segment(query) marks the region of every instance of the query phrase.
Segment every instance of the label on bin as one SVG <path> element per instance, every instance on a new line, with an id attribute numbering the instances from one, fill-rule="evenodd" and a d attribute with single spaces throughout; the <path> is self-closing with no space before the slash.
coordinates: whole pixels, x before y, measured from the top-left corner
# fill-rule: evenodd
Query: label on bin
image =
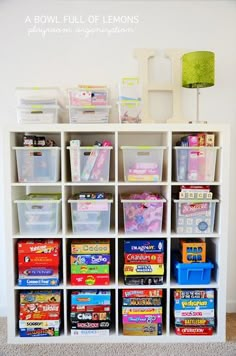
<path id="1" fill-rule="evenodd" d="M 186 203 L 181 204 L 181 214 L 184 215 L 189 215 L 193 214 L 195 215 L 200 213 L 205 212 L 209 210 L 209 203 L 205 202 L 200 202 L 202 203 L 196 203 L 192 204 Z"/>
<path id="2" fill-rule="evenodd" d="M 109 209 L 108 203 L 107 202 L 103 202 L 99 201 L 99 203 L 95 202 L 97 203 L 85 202 L 81 203 L 81 202 L 77 204 L 77 210 L 80 211 L 108 211 Z"/>

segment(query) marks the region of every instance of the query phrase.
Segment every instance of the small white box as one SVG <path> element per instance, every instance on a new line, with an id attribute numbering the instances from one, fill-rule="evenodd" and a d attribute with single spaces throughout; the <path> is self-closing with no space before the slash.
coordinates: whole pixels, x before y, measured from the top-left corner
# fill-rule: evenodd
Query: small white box
<path id="1" fill-rule="evenodd" d="M 86 147 L 67 147 L 70 152 L 71 176 L 73 182 L 80 182 L 78 181 L 87 182 L 109 182 L 110 162 L 110 152 L 113 147 L 109 146 L 104 146 L 100 147 L 96 146 L 90 146 Z M 74 174 L 79 171 L 81 174 Z"/>
<path id="2" fill-rule="evenodd" d="M 46 182 L 50 183 L 53 182 L 57 182 L 60 178 L 60 147 L 12 147 L 16 152 L 17 165 L 18 181 L 22 183 L 27 182 Z"/>
<path id="3" fill-rule="evenodd" d="M 100 199 L 82 200 L 76 199 L 73 197 L 68 201 L 71 205 L 72 230 L 74 234 L 91 234 L 89 233 L 97 234 L 110 233 L 110 219 L 111 203 L 113 203 L 113 200 L 111 196 L 108 196 L 107 199 Z"/>
<path id="4" fill-rule="evenodd" d="M 13 202 L 17 204 L 18 215 L 20 234 L 30 234 L 34 235 L 47 234 L 54 234 L 58 233 L 61 225 L 61 198 L 60 194 L 30 194 L 20 199 Z"/>
<path id="5" fill-rule="evenodd" d="M 194 182 L 210 182 L 214 181 L 215 177 L 215 172 L 217 153 L 220 147 L 183 147 L 179 146 L 174 148 L 175 152 L 176 176 L 176 181 Z"/>
<path id="6" fill-rule="evenodd" d="M 162 180 L 163 157 L 164 151 L 167 147 L 149 146 L 121 146 L 123 153 L 124 181 L 143 182 L 161 182 Z"/>
<path id="7" fill-rule="evenodd" d="M 17 108 L 17 119 L 18 123 L 25 124 L 48 124 L 57 123 L 60 121 L 59 116 L 60 118 L 60 113 L 61 108 L 57 105 L 52 106 L 52 105 L 48 106 L 44 105 L 24 105 L 26 106 L 21 106 Z"/>

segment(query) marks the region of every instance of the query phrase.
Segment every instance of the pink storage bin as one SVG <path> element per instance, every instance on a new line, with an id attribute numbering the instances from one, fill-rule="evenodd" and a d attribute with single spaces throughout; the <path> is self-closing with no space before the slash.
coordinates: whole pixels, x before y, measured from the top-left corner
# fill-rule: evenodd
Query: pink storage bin
<path id="1" fill-rule="evenodd" d="M 149 234 L 162 232 L 163 212 L 163 206 L 166 201 L 162 196 L 156 193 L 138 193 L 140 194 L 121 195 L 121 202 L 123 203 L 124 223 L 124 227 L 125 233 L 149 233 Z"/>

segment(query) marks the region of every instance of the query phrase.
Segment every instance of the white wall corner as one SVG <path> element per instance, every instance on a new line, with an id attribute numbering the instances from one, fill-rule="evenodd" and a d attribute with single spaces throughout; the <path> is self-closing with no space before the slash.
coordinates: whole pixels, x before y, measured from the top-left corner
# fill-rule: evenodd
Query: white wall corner
<path id="1" fill-rule="evenodd" d="M 236 313 L 236 300 L 228 300 L 226 305 L 226 309 L 227 313 Z"/>

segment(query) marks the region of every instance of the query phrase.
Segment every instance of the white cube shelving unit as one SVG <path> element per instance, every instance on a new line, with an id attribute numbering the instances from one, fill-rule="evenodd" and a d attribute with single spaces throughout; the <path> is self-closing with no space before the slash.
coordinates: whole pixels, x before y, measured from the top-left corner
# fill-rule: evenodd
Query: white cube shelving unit
<path id="1" fill-rule="evenodd" d="M 5 146 L 6 150 L 5 157 L 6 230 L 8 297 L 8 343 L 15 343 L 118 343 L 158 343 L 221 342 L 225 341 L 226 325 L 226 279 L 228 227 L 229 165 L 229 129 L 228 125 L 210 124 L 118 124 L 82 125 L 64 124 L 46 125 L 20 125 L 7 129 Z M 60 285 L 49 289 L 61 290 L 63 295 L 62 306 L 62 324 L 61 335 L 57 337 L 31 338 L 23 338 L 18 336 L 18 298 L 20 290 L 46 289 L 42 287 L 29 288 L 17 286 L 17 265 L 16 244 L 19 239 L 30 238 L 49 238 L 47 237 L 59 238 L 62 242 L 62 277 Z M 165 256 L 165 277 L 164 284 L 160 286 L 145 286 L 145 288 L 160 288 L 164 290 L 163 334 L 159 336 L 140 337 L 130 336 L 123 336 L 120 316 L 121 312 L 121 289 L 143 288 L 143 286 L 125 286 L 123 282 L 123 268 L 120 256 L 123 252 L 123 238 L 152 237 L 164 239 L 166 247 Z M 209 234 L 178 234 L 174 232 L 173 217 L 175 213 L 172 203 L 173 193 L 177 192 L 180 186 L 186 184 L 201 184 L 210 185 L 215 195 L 219 198 L 220 202 L 217 207 L 214 232 Z M 173 166 L 173 148 L 180 137 L 195 132 L 211 132 L 215 134 L 215 145 L 220 147 L 217 157 L 215 180 L 211 182 L 175 182 Z M 110 238 L 111 244 L 112 261 L 111 270 L 111 282 L 109 286 L 93 287 L 71 286 L 69 278 L 69 243 L 72 238 L 95 238 Z M 216 328 L 213 336 L 177 336 L 174 331 L 173 320 L 173 290 L 183 288 L 214 288 L 216 292 Z M 69 312 L 69 296 L 71 290 L 82 289 L 112 289 L 112 328 L 109 337 L 76 337 L 70 335 Z M 17 178 L 17 167 L 14 147 L 20 146 L 23 134 L 28 132 L 47 136 L 55 140 L 60 149 L 61 179 L 55 183 L 18 183 Z M 25 194 L 45 192 L 62 193 L 62 230 L 56 235 L 20 236 L 19 229 L 17 211 L 14 200 Z M 179 285 L 173 278 L 171 267 L 171 253 L 175 246 L 178 239 L 184 237 L 194 238 L 201 237 L 206 239 L 209 252 L 216 265 L 210 285 Z M 105 235 L 74 235 L 72 231 L 69 199 L 71 195 L 80 191 L 104 191 L 113 195 L 114 202 L 111 208 L 111 232 Z M 133 192 L 141 192 L 145 190 L 159 192 L 165 197 L 163 228 L 161 234 L 125 234 L 123 224 L 123 213 L 119 194 Z M 110 140 L 112 144 L 109 182 L 101 183 L 72 182 L 71 177 L 69 153 L 67 147 L 71 139 L 79 139 L 87 145 L 93 145 L 95 141 Z M 121 147 L 126 145 L 165 146 L 163 163 L 162 182 L 124 182 L 123 160 Z"/>

